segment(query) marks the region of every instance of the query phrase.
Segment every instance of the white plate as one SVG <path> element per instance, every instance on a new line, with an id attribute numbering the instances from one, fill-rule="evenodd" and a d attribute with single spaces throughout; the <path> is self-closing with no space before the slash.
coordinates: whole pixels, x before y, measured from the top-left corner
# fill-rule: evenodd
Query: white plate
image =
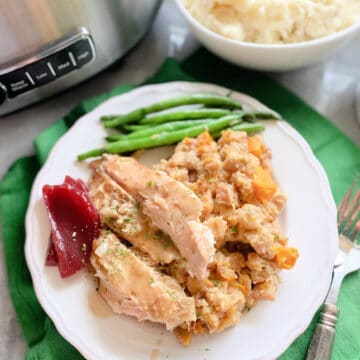
<path id="1" fill-rule="evenodd" d="M 274 175 L 280 187 L 288 196 L 288 203 L 282 221 L 291 246 L 299 248 L 300 257 L 294 269 L 280 273 L 282 281 L 275 301 L 260 303 L 244 316 L 238 325 L 219 334 L 195 336 L 188 349 L 177 343 L 175 337 L 158 325 L 149 323 L 138 323 L 133 317 L 112 315 L 95 293 L 95 283 L 90 275 L 83 271 L 68 279 L 61 279 L 56 268 L 43 266 L 49 239 L 50 228 L 40 189 L 45 184 L 61 184 L 66 174 L 88 180 L 89 171 L 84 163 L 78 163 L 75 159 L 77 154 L 101 145 L 106 132 L 98 121 L 101 115 L 129 111 L 140 106 L 173 96 L 197 92 L 207 92 L 228 95 L 229 89 L 208 84 L 176 82 L 159 85 L 145 86 L 107 101 L 80 119 L 56 144 L 34 183 L 26 219 L 26 257 L 37 296 L 42 306 L 54 323 L 59 332 L 88 359 L 188 359 L 272 359 L 278 356 L 305 330 L 324 298 L 330 283 L 337 245 L 336 210 L 326 175 L 304 139 L 284 121 L 268 121 L 263 135 L 266 143 L 272 150 Z M 245 95 L 233 92 L 231 96 L 251 108 L 262 110 L 268 109 L 255 100 Z M 156 161 L 165 151 L 157 149 L 148 152 L 146 157 L 148 162 Z"/>

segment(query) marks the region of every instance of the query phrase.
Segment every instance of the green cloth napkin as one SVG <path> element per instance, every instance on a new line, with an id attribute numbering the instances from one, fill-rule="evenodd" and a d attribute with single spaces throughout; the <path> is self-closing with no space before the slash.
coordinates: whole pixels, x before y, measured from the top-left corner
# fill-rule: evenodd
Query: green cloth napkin
<path id="1" fill-rule="evenodd" d="M 79 117 L 88 112 L 110 97 L 126 92 L 135 86 L 121 85 L 110 92 L 82 102 L 66 116 L 56 122 L 35 139 L 36 155 L 18 160 L 12 165 L 0 184 L 0 210 L 2 221 L 4 248 L 10 294 L 29 349 L 25 359 L 37 360 L 50 359 L 82 359 L 81 355 L 59 335 L 53 324 L 42 309 L 35 296 L 29 272 L 26 266 L 23 249 L 25 236 L 24 219 L 33 180 L 37 172 L 46 159 L 53 145 L 71 126 Z M 312 109 L 296 96 L 263 74 L 244 70 L 224 62 L 201 49 L 180 65 L 175 59 L 168 59 L 155 76 L 146 83 L 159 83 L 177 80 L 198 81 L 216 83 L 253 96 L 278 112 L 305 137 L 328 175 L 335 200 L 339 201 L 345 193 L 356 173 L 360 171 L 360 149 L 325 118 Z M 337 333 L 332 355 L 332 360 L 356 360 L 360 358 L 360 272 L 347 277 L 343 285 L 339 299 L 341 311 L 337 326 Z M 282 360 L 304 359 L 309 341 L 318 317 L 318 313 L 309 327 L 290 347 L 281 357 Z"/>

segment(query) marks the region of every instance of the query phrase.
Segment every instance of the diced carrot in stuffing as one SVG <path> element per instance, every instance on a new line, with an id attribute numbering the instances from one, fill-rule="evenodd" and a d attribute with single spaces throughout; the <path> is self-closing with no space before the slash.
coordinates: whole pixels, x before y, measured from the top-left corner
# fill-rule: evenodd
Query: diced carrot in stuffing
<path id="1" fill-rule="evenodd" d="M 193 330 L 193 333 L 196 334 L 203 334 L 205 332 L 205 328 L 204 327 L 200 322 L 196 322 L 195 326 Z"/>
<path id="2" fill-rule="evenodd" d="M 231 286 L 236 288 L 240 290 L 244 295 L 245 296 L 249 296 L 248 291 L 244 284 L 241 283 L 236 281 L 231 281 L 230 284 Z"/>
<path id="3" fill-rule="evenodd" d="M 186 138 L 183 139 L 183 143 L 187 145 L 189 145 L 191 143 L 191 139 L 186 137 Z"/>
<path id="4" fill-rule="evenodd" d="M 144 150 L 142 149 L 140 150 L 138 150 L 134 152 L 131 156 L 136 159 L 138 159 L 144 152 Z"/>
<path id="5" fill-rule="evenodd" d="M 214 140 L 208 132 L 204 132 L 200 134 L 197 139 L 199 145 L 209 145 Z"/>
<path id="6" fill-rule="evenodd" d="M 188 331 L 179 327 L 175 329 L 174 332 L 177 338 L 182 345 L 187 346 L 190 344 L 192 336 L 192 334 Z"/>
<path id="7" fill-rule="evenodd" d="M 213 158 L 209 156 L 209 157 L 204 158 L 203 161 L 205 164 L 205 165 L 213 162 L 215 160 Z"/>
<path id="8" fill-rule="evenodd" d="M 297 249 L 292 247 L 289 248 L 285 247 L 280 247 L 276 249 L 276 255 L 274 260 L 277 265 L 282 269 L 291 269 L 295 264 L 299 256 L 299 253 Z"/>
<path id="9" fill-rule="evenodd" d="M 264 144 L 259 136 L 252 136 L 248 138 L 248 151 L 255 156 L 259 158 L 260 158 L 266 148 Z"/>
<path id="10" fill-rule="evenodd" d="M 232 317 L 235 311 L 235 310 L 234 306 L 230 306 L 232 307 L 229 307 L 224 316 L 221 320 L 218 326 L 217 330 L 220 331 L 226 327 L 230 324 L 232 323 Z"/>
<path id="11" fill-rule="evenodd" d="M 252 183 L 255 197 L 260 201 L 264 201 L 269 200 L 273 196 L 275 192 L 277 187 L 275 183 L 272 178 L 271 174 L 260 166 L 255 168 L 253 176 L 253 181 Z"/>

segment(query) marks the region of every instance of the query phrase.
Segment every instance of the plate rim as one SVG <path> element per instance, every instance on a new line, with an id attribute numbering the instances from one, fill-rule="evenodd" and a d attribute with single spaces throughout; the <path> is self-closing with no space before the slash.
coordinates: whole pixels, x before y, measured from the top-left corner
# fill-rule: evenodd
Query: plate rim
<path id="1" fill-rule="evenodd" d="M 33 228 L 32 217 L 36 202 L 36 191 L 39 187 L 39 183 L 45 170 L 47 165 L 58 151 L 58 149 L 71 131 L 81 125 L 81 120 L 93 112 L 97 111 L 103 107 L 107 107 L 108 103 L 119 97 L 133 97 L 142 92 L 154 88 L 159 88 L 169 86 L 188 86 L 196 88 L 196 86 L 206 86 L 212 89 L 208 91 L 223 92 L 229 92 L 237 94 L 250 100 L 256 104 L 274 112 L 274 111 L 256 99 L 246 94 L 225 87 L 210 83 L 198 82 L 174 81 L 158 84 L 153 84 L 140 86 L 123 94 L 114 96 L 102 103 L 90 112 L 79 118 L 76 122 L 65 134 L 60 137 L 54 145 L 46 161 L 37 174 L 33 183 L 30 195 L 28 208 L 26 212 L 25 223 L 26 234 L 25 245 L 25 256 L 27 265 L 30 272 L 35 293 L 37 298 L 43 309 L 52 321 L 60 335 L 80 352 L 86 359 L 99 359 L 99 354 L 93 352 L 81 338 L 75 335 L 71 329 L 63 320 L 46 296 L 46 293 L 42 287 L 41 273 L 37 271 L 37 267 L 31 255 L 32 250 L 31 241 Z M 336 217 L 337 211 L 326 173 L 319 161 L 315 156 L 310 146 L 302 136 L 290 125 L 285 121 L 278 121 L 277 125 L 283 132 L 287 136 L 297 145 L 304 154 L 305 158 L 309 165 L 313 169 L 320 184 L 322 202 L 327 205 L 328 213 L 327 213 L 329 232 L 329 266 L 333 267 L 337 251 L 338 233 L 337 235 Z M 293 334 L 287 334 L 287 341 L 283 341 L 281 345 L 277 344 L 267 351 L 261 354 L 261 358 L 274 358 L 279 356 L 291 345 L 294 340 L 306 330 L 316 312 L 321 305 L 329 288 L 331 279 L 332 271 L 328 271 L 327 281 L 320 284 L 317 296 L 314 297 L 302 319 L 298 320 L 293 327 L 289 328 L 288 332 Z"/>

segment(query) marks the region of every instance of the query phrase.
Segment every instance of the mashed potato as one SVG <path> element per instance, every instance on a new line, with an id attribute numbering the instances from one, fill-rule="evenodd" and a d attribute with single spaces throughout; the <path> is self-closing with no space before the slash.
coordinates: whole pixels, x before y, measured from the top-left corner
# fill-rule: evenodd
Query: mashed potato
<path id="1" fill-rule="evenodd" d="M 249 42 L 269 44 L 301 42 L 323 37 L 341 30 L 360 21 L 360 0 L 184 0 L 185 5 L 188 10 L 198 21 L 211 30 L 225 37 L 236 40 Z"/>

